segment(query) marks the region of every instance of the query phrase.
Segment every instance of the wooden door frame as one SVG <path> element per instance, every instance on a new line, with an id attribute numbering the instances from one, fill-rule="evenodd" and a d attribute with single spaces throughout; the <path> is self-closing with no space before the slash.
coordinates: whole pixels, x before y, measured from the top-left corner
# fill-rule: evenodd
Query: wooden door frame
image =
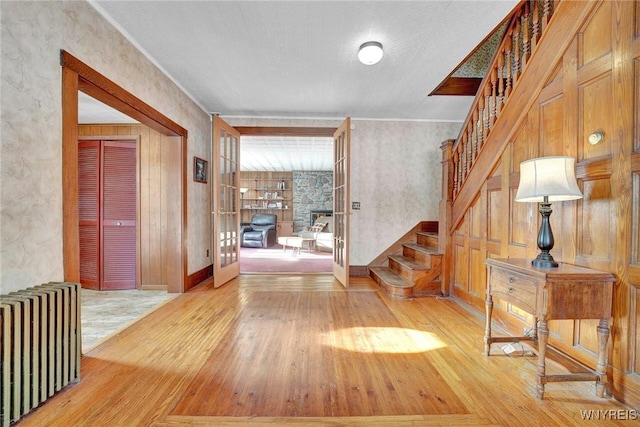
<path id="1" fill-rule="evenodd" d="M 62 143 L 63 257 L 64 281 L 76 282 L 80 280 L 78 214 L 78 91 L 81 91 L 166 136 L 180 137 L 180 152 L 179 173 L 181 178 L 180 217 L 180 234 L 176 243 L 176 252 L 170 256 L 168 271 L 168 292 L 184 292 L 184 286 L 187 281 L 187 253 L 185 241 L 187 225 L 187 179 L 186 175 L 187 141 L 188 134 L 187 130 L 73 56 L 66 51 L 60 50 L 60 61 L 62 68 Z"/>
<path id="2" fill-rule="evenodd" d="M 244 126 L 232 126 L 240 133 L 240 137 L 245 136 L 278 136 L 301 137 L 324 137 L 333 138 L 335 133 L 338 129 L 338 127 L 278 127 L 258 126 L 254 127 Z M 240 157 L 240 167 L 242 164 L 242 160 Z M 351 267 L 347 266 L 347 271 L 349 271 Z M 288 273 L 292 275 L 296 273 Z M 335 176 L 335 171 L 332 172 Z"/>

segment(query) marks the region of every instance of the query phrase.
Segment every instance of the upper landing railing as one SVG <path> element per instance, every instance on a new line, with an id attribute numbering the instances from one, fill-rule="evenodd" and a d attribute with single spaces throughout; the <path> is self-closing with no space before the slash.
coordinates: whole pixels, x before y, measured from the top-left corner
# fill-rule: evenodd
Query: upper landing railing
<path id="1" fill-rule="evenodd" d="M 501 43 L 496 52 L 491 65 L 477 92 L 476 97 L 459 136 L 453 145 L 451 153 L 451 173 L 453 181 L 449 186 L 451 193 L 449 199 L 454 200 L 462 187 L 513 89 L 517 83 L 552 15 L 559 0 L 525 0 L 514 13 L 509 22 Z"/>

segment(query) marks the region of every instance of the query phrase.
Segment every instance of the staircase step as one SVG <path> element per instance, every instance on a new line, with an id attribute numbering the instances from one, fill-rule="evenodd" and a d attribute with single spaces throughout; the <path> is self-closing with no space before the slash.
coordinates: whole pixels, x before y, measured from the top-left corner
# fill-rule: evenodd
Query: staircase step
<path id="1" fill-rule="evenodd" d="M 392 264 L 398 264 L 401 268 L 415 271 L 426 271 L 429 267 L 422 262 L 413 258 L 402 255 L 389 255 L 388 258 L 390 262 L 390 266 L 394 271 L 398 272 L 398 269 L 393 268 Z"/>
<path id="2" fill-rule="evenodd" d="M 402 256 L 404 255 L 392 255 L 388 256 L 389 268 L 396 273 L 411 281 L 415 284 L 419 280 L 425 276 L 429 268 L 425 263 L 410 257 Z"/>
<path id="3" fill-rule="evenodd" d="M 426 246 L 415 243 L 408 243 L 403 245 L 403 255 L 407 257 L 412 258 L 418 262 L 422 264 L 427 268 L 431 268 L 432 263 L 431 258 L 435 256 L 441 257 L 443 255 L 438 252 L 437 248 L 431 247 Z"/>
<path id="4" fill-rule="evenodd" d="M 407 279 L 396 273 L 388 267 L 370 267 L 371 276 L 381 287 L 388 294 L 393 297 L 404 299 L 408 299 L 412 297 L 414 283 Z"/>
<path id="5" fill-rule="evenodd" d="M 427 247 L 438 248 L 439 243 L 438 234 L 433 232 L 423 232 L 421 231 L 416 233 L 417 240 L 417 244 L 422 245 Z"/>
<path id="6" fill-rule="evenodd" d="M 414 288 L 413 295 L 416 296 L 442 296 L 441 281 L 434 281 L 425 284 L 421 286 L 417 286 Z"/>

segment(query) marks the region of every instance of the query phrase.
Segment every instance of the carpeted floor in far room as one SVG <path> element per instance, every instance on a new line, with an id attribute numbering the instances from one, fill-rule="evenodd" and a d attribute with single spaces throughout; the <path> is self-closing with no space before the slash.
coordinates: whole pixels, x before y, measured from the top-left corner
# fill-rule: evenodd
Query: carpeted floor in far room
<path id="1" fill-rule="evenodd" d="M 332 273 L 332 253 L 321 251 L 309 251 L 302 249 L 299 254 L 298 251 L 288 247 L 284 252 L 281 245 L 277 244 L 269 248 L 241 248 L 240 261 L 240 273 Z"/>

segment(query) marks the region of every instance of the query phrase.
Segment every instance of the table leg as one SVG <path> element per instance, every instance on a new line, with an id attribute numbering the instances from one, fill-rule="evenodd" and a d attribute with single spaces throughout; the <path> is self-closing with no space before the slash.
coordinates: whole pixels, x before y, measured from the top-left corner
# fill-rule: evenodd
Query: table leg
<path id="1" fill-rule="evenodd" d="M 538 323 L 537 334 L 538 332 L 538 341 L 539 345 L 538 350 L 537 382 L 536 390 L 538 399 L 543 399 L 545 383 L 546 383 L 546 365 L 545 361 L 549 332 L 547 320 L 540 319 Z"/>
<path id="2" fill-rule="evenodd" d="M 608 347 L 608 341 L 610 333 L 608 319 L 601 319 L 597 328 L 598 344 L 598 358 L 596 368 L 596 373 L 598 377 L 596 384 L 596 392 L 598 397 L 604 397 L 605 392 L 608 392 L 607 387 L 608 381 L 606 371 L 608 360 L 608 355 L 607 351 Z"/>
<path id="3" fill-rule="evenodd" d="M 491 320 L 493 307 L 493 303 L 492 296 L 488 292 L 485 300 L 486 314 L 486 319 L 485 334 L 484 338 L 485 344 L 484 352 L 485 356 L 489 356 L 490 351 L 491 337 Z"/>

